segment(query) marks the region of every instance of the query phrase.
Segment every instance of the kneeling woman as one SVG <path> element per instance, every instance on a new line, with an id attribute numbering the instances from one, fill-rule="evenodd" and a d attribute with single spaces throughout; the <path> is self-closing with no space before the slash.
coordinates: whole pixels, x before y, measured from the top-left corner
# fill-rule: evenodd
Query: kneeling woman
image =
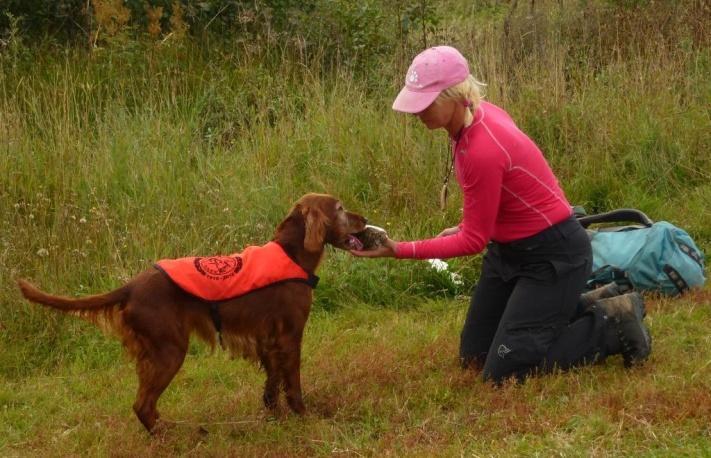
<path id="1" fill-rule="evenodd" d="M 517 126 L 504 110 L 480 99 L 479 84 L 470 74 L 466 59 L 453 47 L 441 46 L 425 50 L 414 59 L 406 76 L 406 84 L 393 104 L 393 110 L 414 114 L 430 129 L 446 129 L 451 141 L 452 167 L 463 193 L 463 218 L 460 225 L 443 230 L 436 238 L 409 242 L 396 242 L 388 239 L 383 246 L 371 251 L 351 251 L 355 256 L 427 259 L 456 257 L 481 253 L 486 247 L 481 276 L 474 291 L 461 335 L 460 356 L 463 367 L 481 367 L 484 379 L 499 383 L 510 376 L 521 379 L 535 371 L 548 371 L 555 367 L 564 369 L 601 360 L 609 355 L 622 353 L 627 366 L 643 361 L 651 350 L 649 334 L 643 323 L 644 306 L 640 296 L 634 293 L 604 299 L 610 288 L 590 293 L 581 300 L 581 294 L 592 265 L 591 245 L 585 231 L 573 216 L 571 207 L 539 148 Z"/>

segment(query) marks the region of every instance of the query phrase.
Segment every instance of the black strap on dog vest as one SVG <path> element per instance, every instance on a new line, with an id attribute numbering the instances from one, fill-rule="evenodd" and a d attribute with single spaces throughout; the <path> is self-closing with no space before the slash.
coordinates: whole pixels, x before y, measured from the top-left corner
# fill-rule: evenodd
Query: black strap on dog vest
<path id="1" fill-rule="evenodd" d="M 214 302 L 210 304 L 210 314 L 218 336 L 220 345 L 223 349 L 224 347 L 223 340 L 221 331 L 222 327 L 221 319 L 218 308 L 219 304 Z"/>
<path id="2" fill-rule="evenodd" d="M 219 313 L 219 302 L 212 302 L 210 305 L 210 314 L 213 324 L 218 335 L 220 346 L 224 348 L 223 340 L 222 335 L 222 324 L 221 317 Z M 319 281 L 319 277 L 311 273 L 309 273 L 305 283 L 313 289 L 316 288 Z"/>
<path id="3" fill-rule="evenodd" d="M 319 281 L 319 277 L 314 274 L 310 273 L 308 273 L 308 278 L 306 282 L 313 290 L 317 287 Z"/>

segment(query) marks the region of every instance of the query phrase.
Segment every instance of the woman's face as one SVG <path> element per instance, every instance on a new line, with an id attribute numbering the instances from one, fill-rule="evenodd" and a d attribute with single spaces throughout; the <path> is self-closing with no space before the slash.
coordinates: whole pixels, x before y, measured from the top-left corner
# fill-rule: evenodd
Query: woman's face
<path id="1" fill-rule="evenodd" d="M 456 101 L 452 99 L 444 100 L 438 98 L 424 110 L 415 114 L 426 127 L 431 130 L 448 126 L 451 122 L 457 105 Z"/>

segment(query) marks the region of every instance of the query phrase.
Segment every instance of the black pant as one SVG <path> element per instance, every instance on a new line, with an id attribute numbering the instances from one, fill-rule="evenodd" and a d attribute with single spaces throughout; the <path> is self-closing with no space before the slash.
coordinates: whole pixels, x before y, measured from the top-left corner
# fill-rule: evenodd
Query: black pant
<path id="1" fill-rule="evenodd" d="M 595 361 L 606 356 L 604 347 L 606 328 L 602 313 L 596 308 L 579 316 L 578 301 L 591 270 L 592 255 L 589 237 L 574 217 L 564 221 L 531 237 L 506 244 L 491 242 L 484 257 L 481 277 L 475 288 L 461 336 L 460 355 L 464 362 L 483 366 L 483 379 L 499 383 L 512 375 L 520 380 L 533 372 L 549 371 L 555 367 L 563 369 Z"/>

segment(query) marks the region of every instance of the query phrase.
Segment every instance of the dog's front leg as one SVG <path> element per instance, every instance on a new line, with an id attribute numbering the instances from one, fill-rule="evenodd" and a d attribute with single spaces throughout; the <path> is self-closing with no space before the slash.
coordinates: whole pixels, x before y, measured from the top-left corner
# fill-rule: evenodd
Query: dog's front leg
<path id="1" fill-rule="evenodd" d="M 284 381 L 284 386 L 288 404 L 292 411 L 300 415 L 304 414 L 306 410 L 302 397 L 302 393 L 300 381 L 300 338 L 292 345 L 288 346 L 281 354 L 282 358 L 281 365 Z"/>
<path id="2" fill-rule="evenodd" d="M 278 368 L 278 364 L 275 350 L 270 351 L 261 347 L 260 344 L 259 353 L 260 361 L 267 375 L 263 396 L 263 401 L 266 408 L 272 410 L 276 408 L 278 402 L 279 388 L 281 381 L 281 375 L 277 368 Z"/>

